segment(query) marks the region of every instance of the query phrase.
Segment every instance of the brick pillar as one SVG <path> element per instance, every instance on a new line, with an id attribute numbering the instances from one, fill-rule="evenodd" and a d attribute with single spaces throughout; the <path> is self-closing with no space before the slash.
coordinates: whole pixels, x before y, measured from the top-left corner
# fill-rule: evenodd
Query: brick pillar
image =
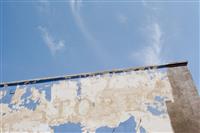
<path id="1" fill-rule="evenodd" d="M 166 102 L 167 108 L 168 113 L 170 118 L 171 124 L 175 133 L 200 133 L 200 98 L 198 94 L 197 90 L 193 82 L 192 77 L 187 67 L 188 66 L 180 66 L 182 67 L 178 67 L 168 68 L 167 72 L 168 76 L 172 89 L 173 96 L 174 98 L 174 102 L 168 101 Z"/>

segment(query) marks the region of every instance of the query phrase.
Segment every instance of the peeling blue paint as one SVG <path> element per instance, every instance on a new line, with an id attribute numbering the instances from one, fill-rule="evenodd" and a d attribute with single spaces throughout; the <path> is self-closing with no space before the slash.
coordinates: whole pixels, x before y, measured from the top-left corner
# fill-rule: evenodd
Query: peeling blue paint
<path id="1" fill-rule="evenodd" d="M 54 131 L 54 133 L 82 133 L 80 124 L 68 123 L 64 124 L 62 124 L 58 126 L 54 126 L 52 127 Z"/>
<path id="2" fill-rule="evenodd" d="M 133 116 L 131 117 L 127 120 L 124 122 L 120 123 L 118 127 L 114 128 L 104 127 L 98 128 L 96 131 L 96 133 L 136 133 L 135 127 L 136 129 L 136 123 L 134 118 Z"/>

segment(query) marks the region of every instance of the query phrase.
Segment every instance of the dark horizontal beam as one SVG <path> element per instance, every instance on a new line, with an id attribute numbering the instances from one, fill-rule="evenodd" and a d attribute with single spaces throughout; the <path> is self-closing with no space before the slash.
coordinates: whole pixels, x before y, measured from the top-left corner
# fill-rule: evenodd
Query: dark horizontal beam
<path id="1" fill-rule="evenodd" d="M 24 85 L 31 84 L 42 83 L 54 81 L 70 79 L 83 78 L 91 76 L 93 76 L 107 74 L 119 73 L 133 71 L 143 70 L 152 69 L 157 69 L 173 67 L 183 66 L 187 66 L 188 62 L 186 61 L 182 61 L 184 62 L 176 62 L 160 65 L 155 65 L 140 67 L 134 67 L 126 69 L 119 69 L 107 71 L 98 72 L 90 73 L 85 73 L 73 75 L 60 76 L 54 77 L 41 78 L 37 79 L 25 80 L 20 81 L 6 82 L 0 83 L 0 87 L 14 86 L 19 85 Z"/>

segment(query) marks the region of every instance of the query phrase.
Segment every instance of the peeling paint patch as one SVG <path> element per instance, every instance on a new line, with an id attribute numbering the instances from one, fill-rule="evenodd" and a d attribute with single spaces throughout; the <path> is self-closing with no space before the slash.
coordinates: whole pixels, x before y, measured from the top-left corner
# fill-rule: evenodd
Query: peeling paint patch
<path id="1" fill-rule="evenodd" d="M 138 71 L 126 72 L 118 74 L 107 74 L 72 80 L 64 80 L 53 82 L 46 84 L 26 85 L 15 88 L 8 87 L 7 90 L 11 89 L 15 91 L 14 95 L 8 95 L 8 92 L 2 99 L 6 100 L 1 105 L 5 109 L 1 112 L 2 120 L 1 120 L 3 131 L 16 131 L 20 132 L 35 131 L 36 128 L 38 132 L 58 132 L 63 130 L 71 132 L 73 128 L 76 132 L 88 133 L 113 131 L 120 132 L 136 132 L 136 128 L 138 127 L 139 131 L 152 132 L 172 132 L 169 118 L 166 112 L 165 100 L 173 100 L 170 84 L 165 72 L 161 72 L 154 70 L 143 70 Z M 22 127 L 22 126 L 25 122 L 26 128 Z"/>
<path id="2" fill-rule="evenodd" d="M 63 124 L 56 126 L 52 127 L 52 128 L 54 132 L 55 133 L 82 133 L 80 124 L 68 123 L 64 124 Z"/>

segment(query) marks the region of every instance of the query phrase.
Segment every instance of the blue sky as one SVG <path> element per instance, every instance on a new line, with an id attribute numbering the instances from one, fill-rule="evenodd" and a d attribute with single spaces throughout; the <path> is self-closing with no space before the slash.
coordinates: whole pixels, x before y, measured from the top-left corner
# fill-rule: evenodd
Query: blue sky
<path id="1" fill-rule="evenodd" d="M 200 73 L 199 66 L 200 68 L 199 28 L 199 3 L 196 1 L 178 1 L 174 2 L 158 1 L 148 2 L 143 0 L 139 1 L 130 0 L 128 1 L 89 1 L 83 0 L 79 1 L 75 0 L 67 1 L 44 1 L 40 0 L 30 1 L 1 1 L 0 26 L 1 64 L 1 81 L 9 81 L 35 78 L 68 74 L 74 74 L 84 72 L 90 72 L 115 69 L 116 68 L 123 68 L 155 64 L 159 64 L 177 61 L 188 60 L 190 69 L 198 89 L 200 85 L 199 78 Z"/>

